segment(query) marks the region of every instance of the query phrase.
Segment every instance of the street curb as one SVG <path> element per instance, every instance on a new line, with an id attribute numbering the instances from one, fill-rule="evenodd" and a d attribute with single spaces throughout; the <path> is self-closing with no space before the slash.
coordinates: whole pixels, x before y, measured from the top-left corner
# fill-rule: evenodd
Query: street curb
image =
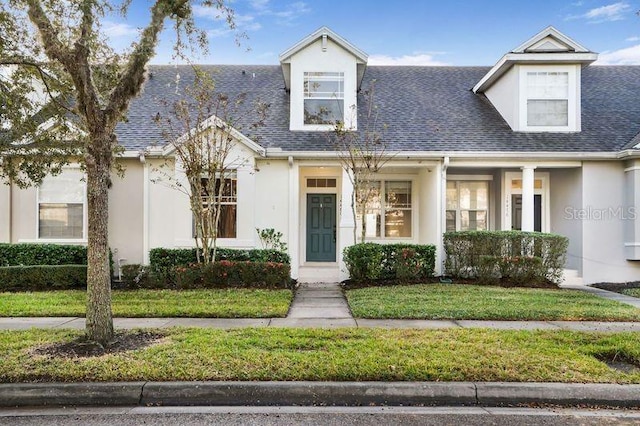
<path id="1" fill-rule="evenodd" d="M 640 407 L 640 385 L 539 383 L 474 382 L 256 382 L 132 382 L 110 383 L 38 383 L 0 384 L 0 407 L 33 406 L 260 406 L 364 406 L 374 405 L 405 406 L 510 406 L 528 404 L 549 404 L 563 406 L 587 405 L 594 406 Z"/>
<path id="2" fill-rule="evenodd" d="M 65 406 L 69 405 L 86 406 L 97 406 L 101 405 L 114 406 L 134 406 L 140 404 L 144 382 L 93 383 L 36 383 L 0 384 L 0 407 L 21 406 Z"/>
<path id="3" fill-rule="evenodd" d="M 495 383 L 476 383 L 478 400 L 478 406 L 491 406 L 511 404 L 549 404 L 569 406 L 580 405 L 588 405 L 630 407 L 640 407 L 640 385 L 598 384 L 526 383 L 493 382 Z"/>
<path id="4" fill-rule="evenodd" d="M 476 400 L 475 386 L 471 383 L 403 382 L 274 382 L 163 382 L 149 383 L 145 386 L 142 399 L 142 405 L 261 405 L 295 405 L 302 406 L 325 405 L 359 406 L 364 405 L 474 405 Z"/>

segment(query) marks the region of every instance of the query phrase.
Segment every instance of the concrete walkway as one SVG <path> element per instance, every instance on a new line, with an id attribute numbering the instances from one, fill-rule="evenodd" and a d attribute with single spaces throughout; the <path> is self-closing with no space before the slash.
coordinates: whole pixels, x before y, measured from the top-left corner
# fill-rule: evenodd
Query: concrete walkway
<path id="1" fill-rule="evenodd" d="M 633 297 L 610 291 L 594 287 L 583 285 L 565 284 L 567 285 L 560 285 L 560 288 L 567 289 L 584 291 L 606 299 L 613 300 L 622 303 L 630 305 L 640 309 L 640 299 Z"/>
<path id="2" fill-rule="evenodd" d="M 491 321 L 469 320 L 410 320 L 354 319 L 339 283 L 321 283 L 319 284 L 301 284 L 297 290 L 288 314 L 287 318 L 239 319 L 197 318 L 114 318 L 114 327 L 121 329 L 181 327 L 196 327 L 226 329 L 249 327 L 261 328 L 266 327 L 327 328 L 349 327 L 368 328 L 405 328 L 428 329 L 459 328 L 486 328 L 508 330 L 559 330 L 613 332 L 633 331 L 640 332 L 640 322 L 563 321 Z M 84 329 L 86 320 L 81 317 L 21 317 L 17 318 L 0 318 L 0 330 L 16 330 L 34 328 L 54 329 L 59 328 Z M 598 296 L 640 308 L 640 299 L 608 291 L 582 285 L 564 285 L 563 288 L 588 292 Z"/>

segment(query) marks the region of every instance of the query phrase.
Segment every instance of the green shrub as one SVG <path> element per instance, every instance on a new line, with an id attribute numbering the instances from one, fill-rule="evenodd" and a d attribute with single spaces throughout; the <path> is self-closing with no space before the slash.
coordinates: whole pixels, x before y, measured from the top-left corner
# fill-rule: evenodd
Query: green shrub
<path id="1" fill-rule="evenodd" d="M 142 289 L 163 288 L 166 286 L 161 282 L 149 274 L 148 267 L 138 264 L 126 264 L 121 267 L 121 282 L 119 288 L 128 290 L 131 289 Z"/>
<path id="2" fill-rule="evenodd" d="M 33 291 L 54 290 L 77 289 L 86 288 L 87 272 L 87 265 L 33 265 L 31 266 L 16 266 L 0 267 L 0 291 Z"/>
<path id="3" fill-rule="evenodd" d="M 175 280 L 173 269 L 178 266 L 186 266 L 197 262 L 197 249 L 193 248 L 189 249 L 177 249 L 155 248 L 150 251 L 150 263 L 149 268 L 151 273 L 162 279 L 172 282 Z M 223 248 L 217 248 L 216 261 L 226 260 L 228 261 L 241 262 L 245 261 L 254 262 L 270 262 L 288 264 L 290 263 L 290 258 L 288 254 L 280 251 L 268 249 L 247 249 L 247 250 Z"/>
<path id="4" fill-rule="evenodd" d="M 380 280 L 415 281 L 433 276 L 435 268 L 435 246 L 431 245 L 391 244 L 361 243 L 347 247 L 344 251 L 343 258 L 351 279 L 356 282 Z"/>
<path id="5" fill-rule="evenodd" d="M 0 266 L 20 266 L 43 265 L 86 265 L 87 261 L 87 246 L 74 245 L 40 244 L 32 244 L 24 243 L 16 244 L 0 243 Z"/>
<path id="6" fill-rule="evenodd" d="M 517 285 L 536 284 L 550 282 L 558 284 L 561 282 L 568 244 L 568 238 L 559 235 L 533 232 L 509 231 L 463 231 L 444 233 L 445 265 L 446 274 L 454 278 L 476 279 L 482 283 L 497 283 L 501 278 Z"/>
<path id="7" fill-rule="evenodd" d="M 290 264 L 271 262 L 232 261 L 222 260 L 207 264 L 192 264 L 185 266 L 178 266 L 175 270 L 177 287 L 181 289 L 238 287 L 247 288 L 268 288 L 272 289 L 285 288 L 290 288 Z"/>

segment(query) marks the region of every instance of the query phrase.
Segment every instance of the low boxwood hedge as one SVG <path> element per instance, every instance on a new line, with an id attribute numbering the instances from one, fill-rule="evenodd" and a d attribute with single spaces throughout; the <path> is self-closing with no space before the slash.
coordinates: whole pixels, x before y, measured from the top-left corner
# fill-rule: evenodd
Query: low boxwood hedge
<path id="1" fill-rule="evenodd" d="M 55 290 L 78 289 L 86 288 L 87 274 L 87 265 L 33 265 L 31 266 L 16 266 L 0 267 L 0 291 L 42 291 Z"/>
<path id="2" fill-rule="evenodd" d="M 225 288 L 229 287 L 282 289 L 291 287 L 290 270 L 290 264 L 269 262 L 234 261 L 223 260 L 207 264 L 194 264 L 176 267 L 176 286 L 180 289 L 209 288 Z"/>
<path id="3" fill-rule="evenodd" d="M 45 265 L 87 265 L 87 246 L 74 245 L 40 244 L 21 243 L 17 244 L 4 243 L 0 243 L 0 266 L 14 266 Z"/>
<path id="4" fill-rule="evenodd" d="M 562 279 L 569 239 L 563 236 L 545 233 L 513 231 L 463 231 L 444 233 L 445 265 L 446 274 L 454 278 L 474 279 L 482 283 L 496 283 L 503 281 L 517 285 L 534 285 L 548 282 L 559 284 Z"/>
<path id="5" fill-rule="evenodd" d="M 149 272 L 154 275 L 173 282 L 175 279 L 173 271 L 176 267 L 189 265 L 197 262 L 197 248 L 179 249 L 154 248 L 149 252 L 150 257 Z M 290 264 L 290 258 L 288 254 L 280 251 L 267 249 L 240 249 L 218 248 L 216 255 L 216 261 L 251 262 L 269 262 L 286 264 Z"/>
<path id="6" fill-rule="evenodd" d="M 436 250 L 434 245 L 392 244 L 360 243 L 348 247 L 344 250 L 343 259 L 348 270 L 351 280 L 360 283 L 365 281 L 392 280 L 406 282 L 417 281 L 427 278 L 433 277 L 435 269 L 435 254 Z"/>

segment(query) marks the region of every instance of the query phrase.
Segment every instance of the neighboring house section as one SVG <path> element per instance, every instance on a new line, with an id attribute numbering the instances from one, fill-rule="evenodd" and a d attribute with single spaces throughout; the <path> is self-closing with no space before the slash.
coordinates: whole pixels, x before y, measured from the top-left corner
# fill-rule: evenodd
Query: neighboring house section
<path id="1" fill-rule="evenodd" d="M 586 283 L 640 280 L 640 167 L 640 66 L 589 66 L 598 56 L 550 26 L 501 58 L 494 67 L 469 67 L 367 66 L 367 54 L 325 27 L 316 31 L 282 54 L 278 66 L 204 66 L 216 81 L 216 90 L 232 97 L 247 96 L 237 121 L 233 159 L 238 165 L 224 195 L 225 211 L 219 244 L 228 247 L 255 247 L 260 245 L 255 228 L 273 228 L 283 233 L 292 257 L 292 275 L 303 282 L 346 279 L 340 253 L 353 242 L 353 228 L 364 226 L 368 241 L 434 244 L 438 247 L 437 270 L 442 271 L 442 232 L 457 230 L 521 230 L 560 233 L 570 238 L 567 269 Z M 193 225 L 187 197 L 169 183 L 185 179 L 154 119 L 162 109 L 161 104 L 179 99 L 193 79 L 193 71 L 187 66 L 151 66 L 144 92 L 132 103 L 128 121 L 117 126 L 118 139 L 126 149 L 120 161 L 127 169 L 123 179 L 114 175 L 110 198 L 110 243 L 121 263 L 146 263 L 151 247 L 193 247 Z M 86 238 L 86 207 L 77 169 L 69 168 L 59 177 L 48 177 L 40 188 L 22 190 L 8 186 L 0 186 L 0 241 L 84 242 Z M 365 223 L 354 223 L 350 205 L 352 186 L 341 166 L 331 135 L 334 120 L 342 121 L 352 131 L 365 132 L 364 91 L 374 80 L 378 122 L 386 126 L 385 136 L 392 158 L 375 177 L 374 196 L 367 207 Z M 271 104 L 263 126 L 253 128 L 251 108 L 257 100 Z"/>

